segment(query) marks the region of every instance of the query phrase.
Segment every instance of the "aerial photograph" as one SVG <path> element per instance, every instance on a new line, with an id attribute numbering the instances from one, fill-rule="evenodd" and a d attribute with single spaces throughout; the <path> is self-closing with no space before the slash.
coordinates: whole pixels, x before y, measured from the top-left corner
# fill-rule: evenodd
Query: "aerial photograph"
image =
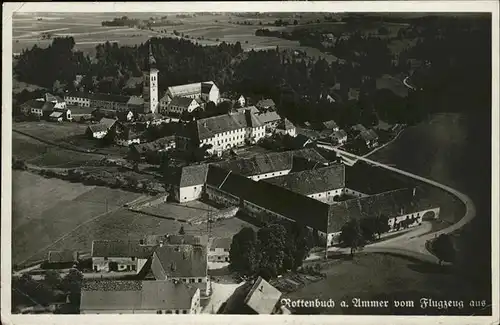
<path id="1" fill-rule="evenodd" d="M 16 12 L 12 18 L 12 239 L 11 314 L 168 314 L 182 314 L 375 315 L 492 316 L 492 292 L 492 13 L 370 12 L 199 12 Z"/>

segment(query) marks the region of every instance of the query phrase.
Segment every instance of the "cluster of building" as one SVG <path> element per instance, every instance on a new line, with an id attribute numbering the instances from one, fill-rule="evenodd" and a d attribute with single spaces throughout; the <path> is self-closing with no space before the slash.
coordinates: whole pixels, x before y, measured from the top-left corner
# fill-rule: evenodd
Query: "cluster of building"
<path id="1" fill-rule="evenodd" d="M 239 208 L 242 212 L 263 222 L 268 222 L 280 219 L 304 224 L 317 233 L 329 247 L 336 244 L 342 227 L 349 219 L 386 215 L 389 219 L 390 231 L 417 225 L 427 218 L 437 218 L 440 210 L 438 206 L 427 200 L 422 189 L 415 185 L 409 185 L 388 171 L 359 162 L 350 167 L 340 163 L 330 163 L 314 149 L 279 152 L 259 155 L 250 158 L 230 160 L 217 163 L 197 165 L 181 168 L 175 181 L 174 196 L 178 201 L 183 202 L 199 199 L 205 199 L 226 207 L 234 206 Z"/>
<path id="2" fill-rule="evenodd" d="M 205 236 L 179 235 L 151 235 L 139 240 L 97 240 L 92 243 L 92 267 L 94 272 L 127 272 L 137 275 L 136 280 L 86 280 L 82 288 L 80 312 L 84 314 L 119 313 L 195 314 L 201 312 L 201 298 L 210 296 L 211 292 L 210 279 L 208 275 L 208 262 L 228 262 L 231 238 L 209 238 Z"/>

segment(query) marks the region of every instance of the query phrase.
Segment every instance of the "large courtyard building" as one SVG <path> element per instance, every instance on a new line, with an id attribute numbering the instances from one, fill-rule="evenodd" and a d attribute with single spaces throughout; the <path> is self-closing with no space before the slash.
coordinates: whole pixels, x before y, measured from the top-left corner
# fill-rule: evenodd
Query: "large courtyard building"
<path id="1" fill-rule="evenodd" d="M 195 99 L 199 99 L 205 102 L 213 102 L 216 104 L 218 104 L 220 100 L 220 93 L 219 89 L 216 84 L 212 81 L 207 81 L 205 82 L 200 82 L 187 84 L 168 87 L 165 96 L 161 99 L 167 104 L 171 102 L 175 97 L 185 97 Z"/>

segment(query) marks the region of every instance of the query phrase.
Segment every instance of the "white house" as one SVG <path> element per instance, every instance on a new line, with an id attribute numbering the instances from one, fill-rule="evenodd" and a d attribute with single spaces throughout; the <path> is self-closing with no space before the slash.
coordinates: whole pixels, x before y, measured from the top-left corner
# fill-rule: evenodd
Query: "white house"
<path id="1" fill-rule="evenodd" d="M 99 122 L 98 124 L 92 124 L 87 127 L 86 132 L 87 136 L 91 138 L 97 139 L 101 139 L 105 137 L 111 128 L 113 128 L 117 120 L 116 119 L 102 118 Z"/>
<path id="2" fill-rule="evenodd" d="M 139 273 L 151 256 L 155 247 L 146 245 L 141 245 L 140 241 L 112 240 L 94 240 L 92 243 L 92 250 L 91 254 L 92 258 L 92 268 L 94 272 L 121 272 L 125 271 Z"/>
<path id="3" fill-rule="evenodd" d="M 90 107 L 90 102 L 91 102 L 90 98 L 90 94 L 85 93 L 81 92 L 75 92 L 71 93 L 68 93 L 64 95 L 64 99 L 68 105 L 74 105 L 82 107 Z"/>
<path id="4" fill-rule="evenodd" d="M 110 279 L 108 280 L 88 280 L 84 281 L 81 290 L 80 309 L 80 314 L 193 314 L 197 314 L 201 312 L 201 300 L 200 289 L 182 283 L 171 281 L 152 281 L 122 280 Z"/>
<path id="5" fill-rule="evenodd" d="M 347 141 L 347 134 L 344 130 L 340 129 L 341 130 L 335 131 L 332 135 L 332 141 L 333 141 L 338 144 L 341 145 L 345 144 Z"/>
<path id="6" fill-rule="evenodd" d="M 229 262 L 229 253 L 232 241 L 232 238 L 226 237 L 220 238 L 222 237 L 216 237 L 218 238 L 213 238 L 209 246 L 208 253 L 208 262 Z"/>
<path id="7" fill-rule="evenodd" d="M 176 281 L 199 288 L 202 294 L 206 295 L 210 295 L 210 281 L 208 275 L 208 264 L 207 251 L 206 247 L 195 245 L 164 245 L 156 248 L 153 254 L 151 266 L 151 270 L 153 275 L 156 280 L 165 280 Z"/>
<path id="8" fill-rule="evenodd" d="M 176 182 L 174 186 L 174 196 L 177 201 L 182 203 L 192 201 L 200 198 L 203 191 L 204 184 L 206 180 L 208 165 L 206 164 L 202 164 L 198 165 L 194 165 L 182 167 L 179 172 L 180 173 L 178 183 Z"/>
<path id="9" fill-rule="evenodd" d="M 237 100 L 237 104 L 238 102 L 239 107 L 245 107 L 246 104 L 246 100 L 244 96 L 242 95 L 241 94 Z"/>
<path id="10" fill-rule="evenodd" d="M 197 135 L 200 146 L 207 144 L 213 145 L 209 152 L 214 153 L 219 155 L 224 151 L 237 147 L 244 146 L 246 142 L 252 144 L 265 137 L 265 125 L 252 113 L 248 110 L 225 114 L 202 119 L 196 121 L 197 125 Z"/>

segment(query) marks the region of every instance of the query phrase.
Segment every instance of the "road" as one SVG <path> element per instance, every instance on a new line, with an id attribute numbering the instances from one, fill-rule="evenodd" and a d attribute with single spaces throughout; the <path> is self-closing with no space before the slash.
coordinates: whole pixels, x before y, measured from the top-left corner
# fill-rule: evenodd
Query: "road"
<path id="1" fill-rule="evenodd" d="M 351 160 L 360 160 L 370 164 L 411 178 L 436 187 L 448 192 L 458 198 L 465 206 L 466 210 L 464 216 L 456 223 L 448 227 L 435 232 L 412 236 L 414 237 L 403 236 L 373 244 L 365 248 L 364 251 L 369 252 L 384 252 L 397 254 L 419 259 L 423 261 L 437 263 L 439 262 L 437 258 L 427 250 L 426 245 L 427 241 L 442 234 L 449 234 L 461 228 L 475 217 L 476 213 L 476 209 L 472 200 L 465 194 L 453 188 L 430 179 L 425 178 L 415 174 L 363 157 L 352 154 L 339 149 L 332 146 L 330 149 L 334 151 L 339 155 L 348 157 Z"/>

